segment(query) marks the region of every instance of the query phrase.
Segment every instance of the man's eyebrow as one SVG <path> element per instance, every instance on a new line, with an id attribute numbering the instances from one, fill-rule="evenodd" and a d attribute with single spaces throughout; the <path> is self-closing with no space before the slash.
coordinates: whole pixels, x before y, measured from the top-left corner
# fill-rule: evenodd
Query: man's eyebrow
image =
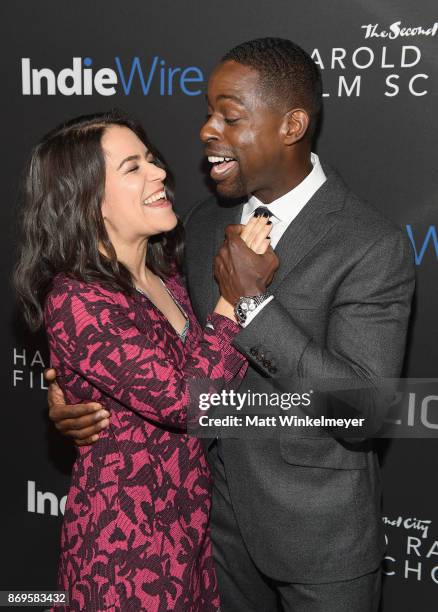
<path id="1" fill-rule="evenodd" d="M 218 100 L 233 100 L 233 102 L 238 102 L 236 103 L 241 105 L 239 106 L 245 106 L 245 103 L 241 99 L 236 96 L 234 96 L 231 94 L 221 94 L 215 99 Z"/>
<path id="2" fill-rule="evenodd" d="M 219 94 L 216 99 L 217 101 L 224 100 L 231 100 L 239 104 L 240 105 L 245 107 L 245 103 L 238 97 L 231 94 Z"/>
<path id="3" fill-rule="evenodd" d="M 129 161 L 135 160 L 139 160 L 140 159 L 140 155 L 136 154 L 137 155 L 133 155 L 129 156 L 122 160 L 117 169 L 118 171 L 123 165 L 123 164 Z"/>

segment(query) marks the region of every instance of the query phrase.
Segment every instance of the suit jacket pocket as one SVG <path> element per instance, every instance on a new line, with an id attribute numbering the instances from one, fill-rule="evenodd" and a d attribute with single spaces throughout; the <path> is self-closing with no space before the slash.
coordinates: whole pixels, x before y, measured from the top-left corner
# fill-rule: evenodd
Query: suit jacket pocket
<path id="1" fill-rule="evenodd" d="M 327 437 L 310 437 L 304 438 L 288 436 L 280 439 L 280 449 L 281 455 L 284 461 L 292 465 L 346 470 L 347 469 L 363 469 L 367 468 L 366 454 L 363 450 L 346 448 L 342 443 L 333 438 Z"/>

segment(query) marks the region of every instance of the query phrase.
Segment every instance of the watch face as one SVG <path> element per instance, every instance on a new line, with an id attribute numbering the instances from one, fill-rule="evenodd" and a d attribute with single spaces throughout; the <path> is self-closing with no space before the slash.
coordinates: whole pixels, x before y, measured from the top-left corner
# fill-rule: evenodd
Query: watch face
<path id="1" fill-rule="evenodd" d="M 239 322 L 244 323 L 246 320 L 248 312 L 248 305 L 246 301 L 242 300 L 237 303 L 236 308 L 236 315 L 239 321 Z"/>
<path id="2" fill-rule="evenodd" d="M 236 317 L 241 324 L 245 323 L 247 318 L 248 314 L 253 311 L 257 308 L 258 304 L 262 303 L 267 296 L 265 293 L 264 295 L 256 298 L 252 297 L 243 297 L 239 299 L 235 307 L 235 311 Z"/>
<path id="3" fill-rule="evenodd" d="M 247 308 L 246 304 L 239 304 L 236 308 L 236 313 L 239 319 L 241 320 L 245 320 L 247 315 Z"/>

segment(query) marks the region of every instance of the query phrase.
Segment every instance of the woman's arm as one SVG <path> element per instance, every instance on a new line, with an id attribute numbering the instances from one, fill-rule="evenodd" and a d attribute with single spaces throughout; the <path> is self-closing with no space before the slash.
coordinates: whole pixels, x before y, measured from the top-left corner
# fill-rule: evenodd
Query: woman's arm
<path id="1" fill-rule="evenodd" d="M 239 330 L 237 324 L 215 312 L 210 316 L 200 339 L 192 348 L 182 369 L 175 362 L 172 351 L 165 346 L 160 346 L 154 341 L 152 327 L 150 334 L 143 334 L 135 325 L 127 303 L 122 304 L 107 292 L 95 287 L 72 280 L 64 283 L 50 294 L 46 303 L 46 325 L 55 365 L 61 363 L 70 370 L 79 375 L 78 384 L 82 378 L 109 397 L 140 414 L 145 418 L 173 426 L 185 426 L 190 395 L 189 390 L 191 380 L 207 379 L 223 384 L 235 377 L 246 365 L 246 359 L 230 345 Z"/>

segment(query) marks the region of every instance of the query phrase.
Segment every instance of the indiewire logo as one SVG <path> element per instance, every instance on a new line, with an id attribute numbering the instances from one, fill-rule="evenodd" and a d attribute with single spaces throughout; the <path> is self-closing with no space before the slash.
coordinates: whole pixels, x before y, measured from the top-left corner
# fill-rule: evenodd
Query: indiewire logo
<path id="1" fill-rule="evenodd" d="M 52 516 L 57 516 L 60 514 L 64 515 L 67 496 L 66 494 L 60 500 L 54 492 L 43 492 L 36 489 L 36 481 L 27 481 L 27 511 L 31 513 L 44 514 L 49 514 Z"/>
<path id="2" fill-rule="evenodd" d="M 406 226 L 406 230 L 413 249 L 415 259 L 415 263 L 418 267 L 421 265 L 427 251 L 430 251 L 435 254 L 435 257 L 438 261 L 438 238 L 436 228 L 433 224 L 429 227 L 423 238 L 419 237 L 417 232 L 417 236 L 415 236 L 413 227 L 410 224 Z"/>
<path id="3" fill-rule="evenodd" d="M 175 93 L 181 93 L 187 96 L 199 96 L 203 90 L 198 86 L 205 81 L 202 70 L 195 66 L 189 66 L 184 68 L 168 66 L 165 60 L 155 55 L 150 63 L 142 63 L 140 58 L 136 56 L 132 60 L 129 66 L 123 66 L 119 57 L 114 58 L 115 68 L 104 67 L 95 71 L 93 67 L 93 60 L 89 57 L 73 57 L 72 66 L 61 69 L 58 74 L 48 67 L 36 68 L 32 66 L 30 58 L 21 58 L 22 86 L 22 95 L 52 95 L 77 96 L 98 94 L 104 96 L 113 96 L 121 89 L 127 97 L 135 87 L 136 94 L 139 90 L 145 97 L 154 91 L 163 96 L 171 96 Z"/>

